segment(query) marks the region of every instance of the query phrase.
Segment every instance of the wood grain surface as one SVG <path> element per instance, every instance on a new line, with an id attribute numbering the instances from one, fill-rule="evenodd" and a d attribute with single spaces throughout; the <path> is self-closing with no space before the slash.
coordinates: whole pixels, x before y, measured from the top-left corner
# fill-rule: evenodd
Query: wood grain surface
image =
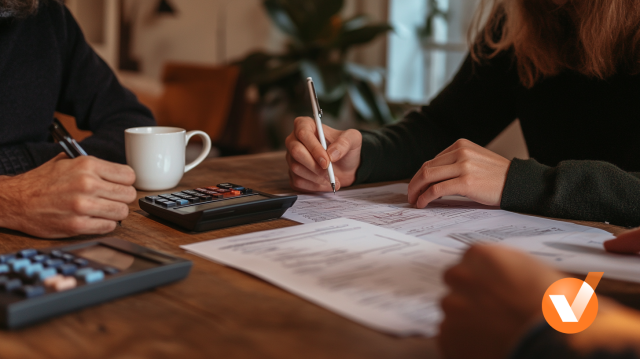
<path id="1" fill-rule="evenodd" d="M 136 203 L 130 205 L 130 216 L 110 235 L 194 261 L 191 274 L 183 281 L 58 317 L 24 329 L 12 331 L 0 331 L 0 357 L 5 358 L 306 358 L 437 358 L 435 340 L 420 337 L 396 338 L 364 327 L 245 273 L 185 253 L 178 245 L 252 232 L 295 225 L 292 221 L 282 219 L 201 233 L 190 233 L 150 217 Z M 257 155 L 209 159 L 186 175 L 175 190 L 156 192 L 138 192 L 139 196 L 183 190 L 225 182 L 232 182 L 269 193 L 291 193 L 284 152 Z M 0 254 L 28 247 L 39 248 L 73 243 L 96 237 L 88 236 L 62 240 L 43 240 L 0 228 Z M 618 296 L 632 302 L 637 301 L 640 290 L 635 284 L 603 280 L 597 290 Z M 622 228 L 604 224 L 576 222 L 618 233 Z"/>

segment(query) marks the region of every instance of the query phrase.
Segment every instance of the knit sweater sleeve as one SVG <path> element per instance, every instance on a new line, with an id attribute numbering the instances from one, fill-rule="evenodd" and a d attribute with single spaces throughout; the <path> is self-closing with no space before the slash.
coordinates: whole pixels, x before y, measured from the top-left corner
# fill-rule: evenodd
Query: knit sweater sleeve
<path id="1" fill-rule="evenodd" d="M 640 173 L 629 173 L 607 162 L 593 161 L 564 161 L 555 167 L 545 166 L 532 159 L 528 160 L 514 159 L 510 166 L 502 196 L 501 208 L 510 211 L 541 215 L 550 217 L 604 222 L 627 227 L 640 226 Z"/>
<path id="2" fill-rule="evenodd" d="M 114 162 L 125 163 L 124 130 L 132 127 L 156 125 L 151 112 L 136 100 L 135 95 L 121 85 L 110 68 L 93 50 L 86 41 L 78 25 L 67 8 L 55 2 L 50 2 L 38 11 L 47 11 L 55 31 L 59 32 L 60 60 L 63 65 L 62 83 L 56 110 L 75 117 L 79 129 L 92 131 L 93 135 L 82 141 L 81 146 L 91 155 Z M 61 151 L 61 147 L 55 143 L 37 142 L 25 144 L 27 149 L 36 166 L 48 161 Z"/>
<path id="3" fill-rule="evenodd" d="M 515 90 L 519 85 L 517 72 L 513 67 L 511 53 L 505 53 L 484 64 L 476 63 L 468 56 L 461 68 L 449 85 L 427 106 L 423 107 L 421 111 L 408 114 L 404 120 L 376 131 L 362 131 L 363 139 L 361 154 L 361 163 L 356 174 L 356 183 L 395 180 L 412 177 L 424 162 L 432 158 L 460 138 L 465 138 L 483 146 L 487 144 L 516 118 L 515 101 Z"/>

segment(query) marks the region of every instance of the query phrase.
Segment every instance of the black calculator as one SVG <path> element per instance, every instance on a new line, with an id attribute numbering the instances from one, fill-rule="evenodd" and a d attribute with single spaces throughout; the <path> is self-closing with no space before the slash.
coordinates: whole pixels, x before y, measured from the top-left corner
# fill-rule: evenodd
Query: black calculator
<path id="1" fill-rule="evenodd" d="M 152 250 L 117 238 L 111 237 L 64 246 L 41 249 L 24 249 L 14 253 L 0 254 L 0 324 L 5 328 L 18 328 L 64 313 L 180 280 L 187 276 L 192 265 L 190 261 Z"/>
<path id="2" fill-rule="evenodd" d="M 168 221 L 190 231 L 199 232 L 255 222 L 280 218 L 297 200 L 297 195 L 287 195 L 279 196 L 253 190 L 253 189 L 230 183 L 222 183 L 215 186 L 211 186 L 171 193 L 149 196 L 139 199 L 139 205 L 144 211 Z"/>

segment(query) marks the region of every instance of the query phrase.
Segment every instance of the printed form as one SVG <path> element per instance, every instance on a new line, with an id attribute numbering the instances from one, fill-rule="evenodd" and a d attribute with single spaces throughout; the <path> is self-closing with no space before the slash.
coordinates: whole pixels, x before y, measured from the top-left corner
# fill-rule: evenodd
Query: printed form
<path id="1" fill-rule="evenodd" d="M 435 243 L 454 248 L 463 249 L 475 243 L 499 243 L 508 238 L 544 236 L 554 234 L 592 233 L 604 238 L 613 238 L 607 231 L 575 224 L 518 214 L 479 204 L 463 197 L 451 196 L 434 201 L 426 209 L 418 209 L 408 204 L 407 197 L 408 183 L 390 185 L 363 189 L 341 191 L 336 194 L 301 195 L 293 206 L 282 217 L 302 223 L 312 223 L 341 217 L 353 219 L 396 231 Z"/>
<path id="2" fill-rule="evenodd" d="M 206 258 L 247 272 L 266 280 L 308 300 L 362 324 L 381 331 L 400 336 L 419 334 L 429 336 L 435 335 L 442 316 L 439 306 L 439 300 L 445 290 L 441 280 L 443 271 L 459 259 L 460 251 L 445 247 L 391 230 L 348 219 L 343 218 L 309 224 L 236 236 L 181 246 L 188 251 Z"/>

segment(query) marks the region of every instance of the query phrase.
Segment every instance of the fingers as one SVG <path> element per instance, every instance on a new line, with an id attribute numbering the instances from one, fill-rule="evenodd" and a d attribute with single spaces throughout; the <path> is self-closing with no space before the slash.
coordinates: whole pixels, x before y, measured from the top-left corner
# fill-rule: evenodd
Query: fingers
<path id="1" fill-rule="evenodd" d="M 123 203 L 106 200 L 106 199 L 90 197 L 79 196 L 72 201 L 72 209 L 78 216 L 86 216 L 115 221 L 125 220 L 129 213 L 129 209 L 127 205 Z"/>
<path id="2" fill-rule="evenodd" d="M 286 156 L 290 171 L 295 175 L 315 183 L 321 185 L 329 183 L 329 178 L 327 170 L 320 170 L 323 171 L 319 174 L 310 170 L 292 158 L 288 152 Z"/>
<path id="3" fill-rule="evenodd" d="M 344 131 L 336 131 L 326 126 L 325 134 L 331 133 L 331 135 L 339 133 L 339 135 L 335 138 L 327 136 L 327 137 L 331 142 L 327 149 L 331 162 L 336 162 L 343 158 L 349 151 L 356 149 L 360 146 L 361 140 L 361 135 L 359 131 L 351 129 Z"/>
<path id="4" fill-rule="evenodd" d="M 325 150 L 322 146 L 318 138 L 316 126 L 312 119 L 306 117 L 300 117 L 296 119 L 294 131 L 296 137 L 308 151 L 313 159 L 322 169 L 326 169 L 328 167 L 330 160 Z M 302 163 L 297 157 L 295 153 L 292 153 L 295 159 Z"/>
<path id="5" fill-rule="evenodd" d="M 131 167 L 106 161 L 90 156 L 82 156 L 73 160 L 75 165 L 78 170 L 91 173 L 94 173 L 101 178 L 110 182 L 123 185 L 130 186 L 135 182 L 135 173 Z"/>
<path id="6" fill-rule="evenodd" d="M 290 183 L 291 187 L 297 191 L 306 192 L 329 192 L 333 190 L 328 180 L 323 184 L 320 184 L 306 179 L 296 175 L 291 171 L 289 171 Z M 339 181 L 336 177 L 336 190 L 339 190 L 341 186 Z"/>
<path id="7" fill-rule="evenodd" d="M 74 179 L 74 183 L 71 184 L 75 192 L 81 193 L 90 196 L 102 198 L 108 200 L 124 203 L 131 203 L 136 199 L 137 195 L 135 190 L 131 185 L 127 186 L 106 181 L 92 174 L 84 173 Z"/>
<path id="8" fill-rule="evenodd" d="M 303 166 L 320 177 L 325 170 L 321 167 L 313 158 L 305 146 L 301 142 L 297 141 L 293 135 L 290 138 L 294 138 L 287 143 L 287 153 L 290 159 Z M 293 161 L 289 161 L 289 165 L 291 165 Z"/>
<path id="9" fill-rule="evenodd" d="M 607 251 L 615 253 L 626 254 L 635 254 L 640 252 L 640 228 L 638 228 L 633 230 L 625 232 L 617 236 L 617 238 L 609 240 L 604 242 L 604 246 Z"/>
<path id="10" fill-rule="evenodd" d="M 409 203 L 414 204 L 416 203 L 423 192 L 428 189 L 428 187 L 436 183 L 457 177 L 461 175 L 462 170 L 461 166 L 451 165 L 444 165 L 446 166 L 432 167 L 424 166 L 412 179 L 408 188 L 408 195 Z"/>
<path id="11" fill-rule="evenodd" d="M 113 231 L 116 227 L 116 221 L 98 218 L 84 217 L 75 217 L 69 221 L 66 226 L 66 230 L 67 232 L 65 236 L 71 236 L 95 234 L 105 234 Z M 59 238 L 63 236 L 55 236 Z"/>
<path id="12" fill-rule="evenodd" d="M 437 155 L 436 157 L 446 154 L 455 150 L 463 148 L 480 149 L 484 149 L 483 147 L 478 145 L 473 142 L 466 139 L 460 139 Z"/>
<path id="13" fill-rule="evenodd" d="M 423 193 L 418 198 L 415 204 L 417 208 L 424 208 L 432 201 L 444 196 L 455 195 L 459 195 L 466 196 L 466 192 L 469 186 L 465 177 L 458 177 L 453 179 L 433 184 Z"/>

